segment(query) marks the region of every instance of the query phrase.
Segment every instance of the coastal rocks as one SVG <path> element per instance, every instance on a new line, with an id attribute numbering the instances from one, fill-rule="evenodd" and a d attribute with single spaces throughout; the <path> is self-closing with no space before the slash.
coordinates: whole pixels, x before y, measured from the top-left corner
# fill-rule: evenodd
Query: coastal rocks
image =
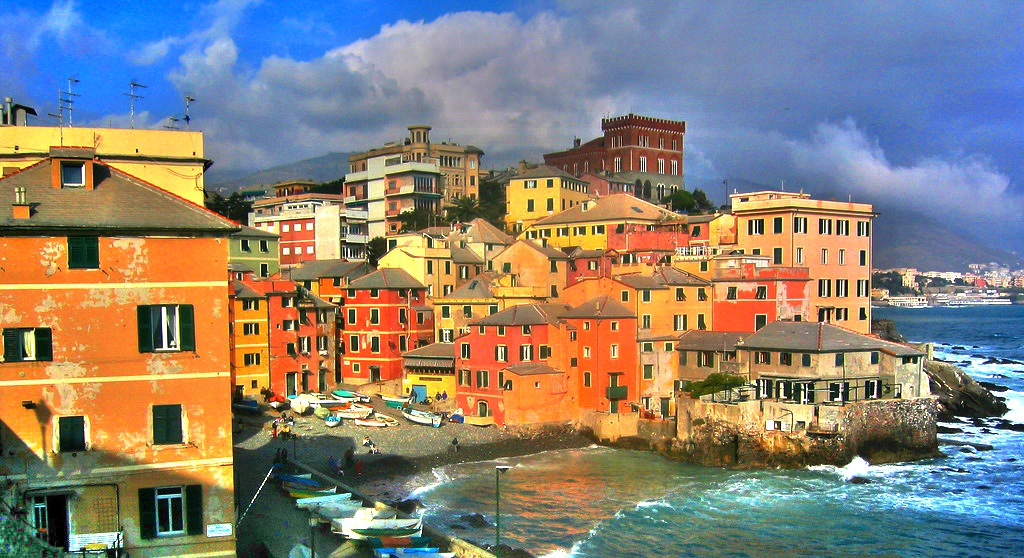
<path id="1" fill-rule="evenodd" d="M 486 528 L 494 525 L 486 519 L 482 514 L 476 513 L 463 515 L 459 519 L 471 528 Z"/>
<path id="2" fill-rule="evenodd" d="M 850 478 L 848 482 L 851 484 L 868 484 L 872 483 L 872 480 L 867 478 L 858 476 L 855 476 Z"/>
<path id="3" fill-rule="evenodd" d="M 994 395 L 986 388 L 956 366 L 928 359 L 923 367 L 930 380 L 930 388 L 933 395 L 937 395 L 941 406 L 939 420 L 950 421 L 954 416 L 973 417 L 999 417 L 1006 413 L 1007 407 L 1003 399 Z"/>
<path id="4" fill-rule="evenodd" d="M 906 339 L 897 331 L 895 324 L 892 320 L 886 319 L 873 319 L 871 326 L 871 333 L 885 340 L 900 343 L 906 343 Z"/>

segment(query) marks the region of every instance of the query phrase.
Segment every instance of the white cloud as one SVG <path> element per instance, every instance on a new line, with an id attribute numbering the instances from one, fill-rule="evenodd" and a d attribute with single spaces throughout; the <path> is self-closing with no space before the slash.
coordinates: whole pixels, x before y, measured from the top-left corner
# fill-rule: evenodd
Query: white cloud
<path id="1" fill-rule="evenodd" d="M 822 184 L 834 192 L 849 191 L 856 197 L 862 195 L 872 199 L 882 199 L 905 207 L 922 209 L 938 214 L 954 214 L 971 218 L 996 218 L 1020 222 L 1023 199 L 1009 190 L 1010 178 L 996 169 L 984 156 L 967 155 L 948 160 L 937 157 L 922 158 L 910 165 L 895 165 L 888 160 L 877 139 L 870 138 L 850 117 L 839 123 L 819 123 L 809 141 L 789 140 L 787 144 L 794 172 L 805 176 L 805 182 Z"/>

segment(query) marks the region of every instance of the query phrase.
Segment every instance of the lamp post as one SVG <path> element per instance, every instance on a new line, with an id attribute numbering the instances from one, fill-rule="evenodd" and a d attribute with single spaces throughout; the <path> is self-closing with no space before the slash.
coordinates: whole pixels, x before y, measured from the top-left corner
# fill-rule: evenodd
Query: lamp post
<path id="1" fill-rule="evenodd" d="M 310 554 L 311 558 L 315 558 L 316 555 L 315 550 L 315 538 L 316 528 L 318 523 L 317 512 L 312 512 L 309 517 L 310 533 Z"/>
<path id="2" fill-rule="evenodd" d="M 495 467 L 495 483 L 496 505 L 495 540 L 495 547 L 500 546 L 500 485 L 499 481 L 500 475 L 508 471 L 512 467 L 508 466 L 500 465 Z"/>

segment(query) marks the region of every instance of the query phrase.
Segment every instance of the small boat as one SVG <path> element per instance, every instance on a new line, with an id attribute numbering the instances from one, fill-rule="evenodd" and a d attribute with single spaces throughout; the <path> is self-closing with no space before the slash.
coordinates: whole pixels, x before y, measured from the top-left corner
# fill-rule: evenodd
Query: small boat
<path id="1" fill-rule="evenodd" d="M 380 537 L 384 536 L 401 537 L 420 536 L 422 532 L 422 519 L 367 519 L 360 517 L 352 517 L 332 520 L 332 532 L 339 533 L 350 539 L 362 540 L 368 537 Z"/>
<path id="2" fill-rule="evenodd" d="M 378 428 L 388 427 L 390 425 L 386 422 L 375 418 L 360 418 L 354 420 L 354 424 L 358 426 Z"/>
<path id="3" fill-rule="evenodd" d="M 490 426 L 495 424 L 494 417 L 492 416 L 483 417 L 475 416 L 463 416 L 463 420 L 465 424 L 481 427 L 485 427 Z"/>
<path id="4" fill-rule="evenodd" d="M 310 490 L 306 490 L 299 488 L 287 489 L 288 495 L 295 500 L 334 494 L 338 488 L 334 487 L 332 488 L 318 491 Z"/>
<path id="5" fill-rule="evenodd" d="M 361 500 L 352 500 L 352 493 L 336 493 L 327 495 L 300 499 L 296 500 L 296 506 L 301 509 L 310 509 L 314 508 L 318 505 L 324 505 L 339 502 L 350 502 L 355 503 L 357 508 L 361 506 Z"/>
<path id="6" fill-rule="evenodd" d="M 342 424 L 342 417 L 332 413 L 326 417 L 324 419 L 325 426 L 333 428 Z"/>
<path id="7" fill-rule="evenodd" d="M 422 547 L 432 543 L 429 537 L 418 536 L 396 537 L 380 536 L 382 537 L 367 537 L 367 542 L 369 542 L 372 548 L 396 548 L 401 547 L 405 548 Z"/>
<path id="8" fill-rule="evenodd" d="M 353 419 L 368 418 L 373 412 L 373 408 L 369 406 L 363 405 L 356 403 L 352 403 L 345 407 L 335 410 L 335 413 L 343 418 Z"/>
<path id="9" fill-rule="evenodd" d="M 322 420 L 326 420 L 327 417 L 332 415 L 332 411 L 325 407 L 321 407 L 317 406 L 319 407 L 314 408 L 314 416 Z"/>
<path id="10" fill-rule="evenodd" d="M 403 547 L 391 547 L 385 548 L 374 549 L 374 555 L 378 558 L 388 558 L 410 556 L 414 556 L 418 558 L 452 558 L 457 554 L 454 552 L 440 552 L 439 547 L 423 547 L 419 548 Z"/>
<path id="11" fill-rule="evenodd" d="M 402 401 L 385 401 L 385 405 L 390 408 L 399 409 L 403 408 L 406 404 L 408 402 L 404 400 Z"/>
<path id="12" fill-rule="evenodd" d="M 346 390 L 337 389 L 331 392 L 333 396 L 334 396 L 340 399 L 348 399 L 365 403 L 370 403 L 370 397 L 359 393 Z"/>
<path id="13" fill-rule="evenodd" d="M 272 408 L 276 410 L 281 410 L 290 407 L 290 400 L 287 398 L 278 394 L 274 394 L 266 398 L 267 404 Z"/>
<path id="14" fill-rule="evenodd" d="M 330 493 L 336 493 L 336 486 L 329 485 L 308 479 L 304 481 L 286 481 L 282 482 L 282 488 L 287 491 L 298 491 L 313 492 Z"/>
<path id="15" fill-rule="evenodd" d="M 233 412 L 236 412 L 242 414 L 257 415 L 261 413 L 258 402 L 254 400 L 246 398 L 242 398 L 234 401 L 231 406 Z"/>
<path id="16" fill-rule="evenodd" d="M 312 476 L 310 473 L 300 474 L 293 474 L 282 471 L 276 471 L 272 474 L 274 478 L 282 482 L 287 482 L 295 484 L 318 485 L 322 484 L 318 481 L 312 480 Z"/>
<path id="17" fill-rule="evenodd" d="M 400 422 L 396 419 L 390 416 L 383 413 L 374 413 L 373 418 L 380 421 L 384 422 L 388 424 L 388 426 L 395 427 L 399 426 Z"/>
<path id="18" fill-rule="evenodd" d="M 310 547 L 303 544 L 297 544 L 292 547 L 288 555 L 288 558 L 315 558 L 313 551 Z"/>
<path id="19" fill-rule="evenodd" d="M 403 409 L 402 413 L 405 418 L 411 422 L 424 425 L 436 427 L 440 427 L 443 421 L 440 415 L 415 409 Z"/>
<path id="20" fill-rule="evenodd" d="M 404 403 L 409 400 L 409 396 L 395 396 L 387 395 L 382 393 L 378 395 L 386 402 L 391 402 Z"/>
<path id="21" fill-rule="evenodd" d="M 311 407 L 311 402 L 315 399 L 307 394 L 300 394 L 290 400 L 290 407 L 293 412 L 298 415 L 303 415 L 307 413 Z"/>

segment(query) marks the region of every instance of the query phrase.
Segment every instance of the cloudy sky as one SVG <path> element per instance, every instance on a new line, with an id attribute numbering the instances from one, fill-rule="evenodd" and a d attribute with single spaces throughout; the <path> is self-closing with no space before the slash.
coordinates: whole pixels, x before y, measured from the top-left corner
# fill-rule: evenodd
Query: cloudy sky
<path id="1" fill-rule="evenodd" d="M 74 125 L 128 126 L 130 81 L 147 85 L 136 102 L 135 127 L 161 127 L 184 115 L 184 95 L 193 95 L 192 128 L 205 131 L 207 150 L 218 171 L 254 170 L 336 151 L 360 150 L 402 137 L 409 123 L 432 124 L 434 139 L 474 144 L 486 151 L 485 165 L 499 166 L 569 146 L 574 136 L 590 139 L 600 134 L 600 118 L 632 112 L 687 121 L 685 173 L 689 184 L 756 183 L 921 210 L 964 220 L 965 228 L 1021 246 L 1024 229 L 1024 2 L 640 2 L 564 1 L 437 2 L 360 0 L 175 2 L 27 0 L 8 7 L 0 37 L 4 68 L 0 75 L 0 92 L 45 114 L 57 111 L 57 93 L 76 77 Z M 35 123 L 57 123 L 43 116 Z"/>

